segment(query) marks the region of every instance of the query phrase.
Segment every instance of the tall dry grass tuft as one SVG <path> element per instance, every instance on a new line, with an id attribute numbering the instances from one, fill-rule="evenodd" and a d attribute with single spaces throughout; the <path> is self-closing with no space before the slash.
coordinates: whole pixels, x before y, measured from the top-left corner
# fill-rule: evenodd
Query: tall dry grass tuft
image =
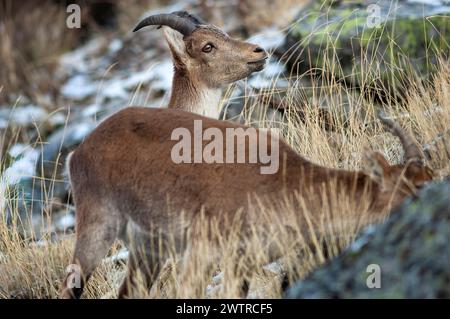
<path id="1" fill-rule="evenodd" d="M 0 40 L 2 44 L 0 48 L 0 81 L 3 91 L 0 97 L 0 103 L 13 103 L 18 96 L 14 95 L 19 92 L 27 97 L 32 101 L 46 105 L 50 104 L 57 93 L 59 82 L 54 73 L 57 65 L 59 55 L 73 46 L 79 36 L 78 32 L 66 28 L 66 15 L 65 8 L 50 0 L 40 1 L 38 11 L 33 1 L 18 1 L 5 0 L 0 2 Z"/>
<path id="2" fill-rule="evenodd" d="M 336 196 L 325 201 L 330 205 L 319 207 L 306 207 L 300 194 L 288 193 L 282 200 L 271 202 L 264 198 L 256 199 L 249 214 L 254 221 L 244 234 L 240 218 L 229 222 L 230 230 L 225 234 L 222 221 L 205 222 L 200 214 L 195 228 L 190 228 L 190 232 L 196 235 L 196 242 L 185 256 L 178 255 L 174 247 L 169 261 L 160 261 L 165 264 L 164 271 L 151 292 L 147 291 L 142 283 L 138 285 L 135 297 L 148 297 L 175 298 L 238 297 L 243 278 L 249 279 L 251 296 L 270 297 L 277 298 L 281 296 L 280 283 L 281 278 L 280 271 L 273 271 L 263 266 L 280 257 L 278 265 L 292 281 L 298 280 L 349 245 L 364 226 L 381 220 L 373 220 L 367 213 L 367 202 L 362 197 L 355 201 L 350 194 L 342 194 L 336 188 Z M 376 120 L 375 111 L 378 106 L 357 96 L 337 83 L 315 86 L 317 98 L 301 103 L 302 109 L 297 109 L 303 88 L 295 81 L 288 89 L 286 96 L 288 117 L 285 122 L 271 124 L 282 126 L 284 137 L 298 152 L 313 161 L 331 167 L 354 169 L 364 168 L 364 155 L 371 149 L 381 151 L 392 162 L 400 161 L 402 154 L 400 143 L 382 128 Z M 44 241 L 37 244 L 21 237 L 14 225 L 8 227 L 4 218 L 0 223 L 0 277 L 2 297 L 55 298 L 65 268 L 70 262 L 69 257 L 73 247 L 72 235 L 60 242 Z M 450 174 L 448 139 L 450 119 L 448 62 L 442 60 L 439 72 L 433 77 L 433 85 L 416 84 L 408 93 L 407 103 L 393 106 L 386 112 L 414 135 L 418 143 L 425 145 L 436 141 L 429 164 L 443 177 Z M 125 271 L 124 265 L 109 261 L 102 264 L 88 284 L 85 298 L 114 297 Z M 334 124 L 332 130 L 325 130 L 323 121 L 317 116 L 317 107 L 313 102 L 332 93 L 339 96 L 329 99 L 330 110 L 329 115 Z M 347 99 L 349 94 L 353 96 L 352 107 L 342 102 Z M 14 205 L 14 199 L 6 198 L 6 205 Z M 110 254 L 117 252 L 119 242 Z M 440 140 L 436 139 L 440 134 L 445 137 Z M 298 207 L 303 208 L 300 215 Z M 302 196 L 319 196 L 311 194 Z"/>
<path id="3" fill-rule="evenodd" d="M 126 34 L 130 32 L 144 13 L 148 11 L 157 9 L 166 6 L 170 4 L 170 0 L 131 0 L 124 2 L 117 2 L 118 24 L 119 31 L 123 34 Z"/>
<path id="4" fill-rule="evenodd" d="M 237 297 L 244 278 L 250 282 L 251 296 L 280 298 L 280 273 L 286 272 L 291 281 L 298 280 L 349 245 L 364 226 L 376 222 L 381 222 L 384 215 L 375 220 L 367 214 L 368 201 L 362 196 L 356 200 L 351 194 L 342 194 L 337 187 L 333 198 L 323 198 L 324 194 L 299 194 L 287 191 L 284 197 L 275 202 L 265 198 L 256 198 L 248 214 L 252 223 L 243 226 L 238 213 L 233 221 L 213 220 L 207 223 L 201 211 L 192 227 L 187 228 L 187 237 L 192 236 L 195 240 L 184 256 L 177 255 L 175 247 L 169 247 L 170 259 L 160 261 L 165 264 L 163 272 L 150 292 L 146 290 L 141 278 L 134 297 L 204 298 L 208 297 L 231 298 Z M 307 74 L 293 74 L 286 89 L 272 93 L 280 96 L 284 111 L 283 119 L 271 117 L 269 100 L 255 99 L 245 96 L 247 110 L 243 120 L 248 124 L 280 129 L 284 138 L 297 152 L 310 160 L 328 167 L 351 169 L 365 169 L 364 156 L 371 150 L 381 151 L 392 163 L 400 161 L 403 155 L 399 141 L 384 130 L 377 120 L 376 112 L 381 108 L 404 128 L 411 132 L 418 143 L 429 148 L 430 164 L 440 178 L 450 175 L 450 71 L 449 61 L 441 59 L 431 82 L 425 82 L 411 75 L 407 90 L 401 93 L 405 98 L 399 103 L 380 103 L 367 99 L 366 87 L 372 87 L 379 74 L 363 73 L 363 90 L 353 90 L 329 74 L 338 71 L 340 66 L 334 56 L 330 55 L 325 59 L 322 77 L 312 78 Z M 55 298 L 73 247 L 73 235 L 55 243 L 49 235 L 37 243 L 20 235 L 17 225 L 17 202 L 3 184 L 3 200 L 0 215 L 5 217 L 5 210 L 12 207 L 13 225 L 8 225 L 4 217 L 0 221 L 0 298 L 16 297 Z M 84 298 L 114 297 L 125 272 L 124 264 L 107 258 L 88 283 Z M 325 204 L 319 207 L 307 207 L 304 196 L 319 196 Z M 278 272 L 264 265 L 278 259 Z M 109 254 L 113 256 L 121 246 L 118 242 Z M 44 216 L 43 224 L 50 223 Z M 258 111 L 258 117 L 251 116 Z"/>
<path id="5" fill-rule="evenodd" d="M 12 221 L 7 223 L 4 212 L 13 207 L 1 207 L 2 211 L 0 222 L 0 298 L 57 298 L 59 285 L 66 268 L 70 263 L 70 258 L 73 247 L 74 241 L 72 236 L 68 236 L 66 240 L 55 241 L 49 232 L 38 241 L 32 241 L 33 233 L 26 237 L 19 231 L 21 221 L 17 214 L 12 216 Z M 86 290 L 86 298 L 99 298 L 116 290 L 115 283 L 119 280 L 122 273 L 116 270 L 122 267 L 113 260 L 105 260 L 93 276 Z M 50 227 L 51 223 L 48 217 L 43 217 L 41 223 Z M 120 246 L 111 249 L 111 254 L 115 254 Z"/>

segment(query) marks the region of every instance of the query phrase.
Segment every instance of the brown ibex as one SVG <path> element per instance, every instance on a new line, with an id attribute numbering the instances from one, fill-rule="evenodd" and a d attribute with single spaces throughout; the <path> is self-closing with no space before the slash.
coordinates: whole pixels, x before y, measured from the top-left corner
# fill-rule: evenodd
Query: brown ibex
<path id="1" fill-rule="evenodd" d="M 328 185 L 335 181 L 340 190 L 360 199 L 365 191 L 370 205 L 368 213 L 383 218 L 391 206 L 395 206 L 407 196 L 412 194 L 426 182 L 432 179 L 432 171 L 425 165 L 423 156 L 419 149 L 398 125 L 387 119 L 381 119 L 394 135 L 399 137 L 405 151 L 404 163 L 391 166 L 381 154 L 377 153 L 372 157 L 374 170 L 373 175 L 358 171 L 350 171 L 327 168 L 314 164 L 298 154 L 282 140 L 276 138 L 266 145 L 271 153 L 278 146 L 281 168 L 272 174 L 261 174 L 262 162 L 252 163 L 174 163 L 172 151 L 179 142 L 172 140 L 174 131 L 179 127 L 195 135 L 195 121 L 201 121 L 203 133 L 211 129 L 226 135 L 227 130 L 246 130 L 246 126 L 204 117 L 193 113 L 170 109 L 155 109 L 131 107 L 119 112 L 104 121 L 73 153 L 70 159 L 69 169 L 76 209 L 76 229 L 77 237 L 73 263 L 78 265 L 86 281 L 117 238 L 123 240 L 130 249 L 129 273 L 120 290 L 119 296 L 124 297 L 130 294 L 129 288 L 136 270 L 140 269 L 147 277 L 148 285 L 151 286 L 153 275 L 160 270 L 159 260 L 164 252 L 155 249 L 155 240 L 168 240 L 167 236 L 174 238 L 180 253 L 187 248 L 181 234 L 171 232 L 169 225 L 183 214 L 184 218 L 194 218 L 202 210 L 205 217 L 232 220 L 238 210 L 242 212 L 242 219 L 247 218 L 245 212 L 249 207 L 249 196 L 282 198 L 283 190 L 301 193 L 308 202 L 308 190 L 316 193 L 333 191 Z M 60 297 L 79 297 L 83 291 L 84 279 L 79 287 L 67 286 L 67 277 L 63 284 Z M 238 141 L 237 146 L 243 146 L 248 153 L 250 144 L 256 142 L 269 132 L 255 130 L 256 135 L 248 135 L 248 145 L 245 139 Z M 133 249 L 133 241 L 146 248 L 143 253 Z M 157 238 L 148 235 L 150 232 L 162 236 Z M 298 206 L 298 215 L 302 215 L 302 208 Z M 324 203 L 314 202 L 315 207 Z M 235 159 L 238 147 L 233 152 Z"/>
<path id="2" fill-rule="evenodd" d="M 174 72 L 171 97 L 168 108 L 180 109 L 218 119 L 220 112 L 219 105 L 223 87 L 248 76 L 252 73 L 263 69 L 268 56 L 265 50 L 256 45 L 231 38 L 225 32 L 194 15 L 183 11 L 167 14 L 161 14 L 149 16 L 140 22 L 133 31 L 137 31 L 147 26 L 153 25 L 162 26 L 172 55 L 174 66 Z"/>

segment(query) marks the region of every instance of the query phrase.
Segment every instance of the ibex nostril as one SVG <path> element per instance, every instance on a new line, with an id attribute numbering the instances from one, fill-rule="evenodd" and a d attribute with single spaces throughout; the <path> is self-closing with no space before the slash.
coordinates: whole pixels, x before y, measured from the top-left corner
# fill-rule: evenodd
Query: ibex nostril
<path id="1" fill-rule="evenodd" d="M 265 52 L 265 50 L 264 49 L 260 47 L 256 47 L 253 51 L 254 53 L 258 53 Z"/>

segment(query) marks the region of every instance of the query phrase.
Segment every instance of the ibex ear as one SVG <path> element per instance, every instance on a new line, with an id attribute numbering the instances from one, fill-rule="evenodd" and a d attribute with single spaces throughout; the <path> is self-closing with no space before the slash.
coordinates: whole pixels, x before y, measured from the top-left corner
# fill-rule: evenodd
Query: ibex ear
<path id="1" fill-rule="evenodd" d="M 165 37 L 173 56 L 174 62 L 176 66 L 181 67 L 184 65 L 187 58 L 186 45 L 185 47 L 184 37 L 181 33 L 167 26 L 163 26 L 163 32 Z"/>
<path id="2" fill-rule="evenodd" d="M 389 169 L 390 165 L 382 154 L 378 152 L 372 152 L 370 153 L 366 153 L 366 154 L 365 158 L 367 162 L 370 169 L 370 174 L 372 178 L 381 184 L 383 184 L 384 180 L 383 179 L 386 171 Z"/>

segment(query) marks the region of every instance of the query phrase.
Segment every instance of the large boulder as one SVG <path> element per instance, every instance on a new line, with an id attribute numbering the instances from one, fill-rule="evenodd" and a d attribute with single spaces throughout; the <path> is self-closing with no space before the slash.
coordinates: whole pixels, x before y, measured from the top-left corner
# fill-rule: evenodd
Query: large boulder
<path id="1" fill-rule="evenodd" d="M 450 251 L 447 246 L 450 238 L 450 179 L 445 182 L 435 183 L 421 191 L 418 199 L 405 201 L 402 206 L 393 211 L 385 223 L 370 227 L 341 255 L 324 266 L 314 271 L 304 280 L 296 284 L 287 291 L 286 297 L 291 298 L 450 298 Z M 374 276 L 378 265 L 380 272 L 380 288 L 368 288 L 367 282 L 374 283 L 373 278 L 368 276 Z"/>
<path id="2" fill-rule="evenodd" d="M 450 3 L 442 1 L 416 1 L 400 0 L 396 1 L 378 0 L 368 1 L 331 1 L 331 5 L 320 1 L 314 1 L 301 12 L 298 18 L 289 30 L 283 50 L 279 52 L 287 61 L 292 71 L 299 74 L 311 70 L 316 70 L 319 75 L 331 75 L 347 84 L 358 88 L 379 98 L 402 98 L 402 88 L 407 88 L 410 83 L 412 74 L 417 74 L 424 79 L 428 78 L 434 69 L 439 55 L 449 56 L 450 32 Z"/>

